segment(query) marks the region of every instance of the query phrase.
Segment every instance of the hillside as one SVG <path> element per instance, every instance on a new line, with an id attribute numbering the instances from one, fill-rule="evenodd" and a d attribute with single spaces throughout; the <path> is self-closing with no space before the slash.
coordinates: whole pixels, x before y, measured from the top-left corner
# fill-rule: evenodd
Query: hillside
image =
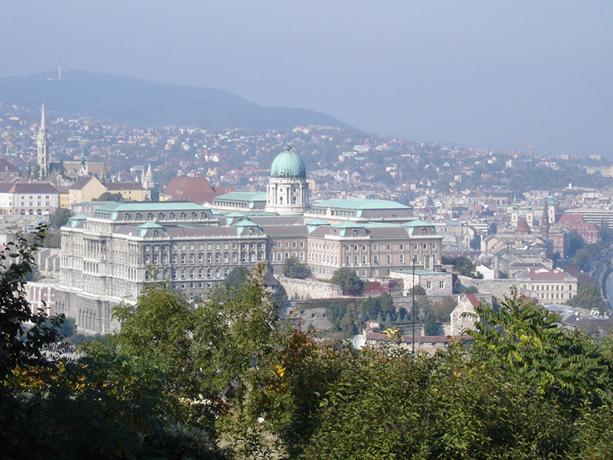
<path id="1" fill-rule="evenodd" d="M 340 127 L 347 127 L 343 122 L 320 112 L 297 108 L 260 106 L 232 93 L 218 89 L 157 83 L 138 79 L 79 71 L 70 71 L 59 81 L 47 73 L 21 77 L 0 77 L 0 102 L 13 103 L 35 108 L 44 101 L 50 110 L 69 116 L 86 115 L 109 121 L 146 126 L 173 125 L 186 126 L 193 125 L 210 129 L 239 128 L 254 130 L 276 129 L 285 130 L 301 124 L 319 124 Z"/>

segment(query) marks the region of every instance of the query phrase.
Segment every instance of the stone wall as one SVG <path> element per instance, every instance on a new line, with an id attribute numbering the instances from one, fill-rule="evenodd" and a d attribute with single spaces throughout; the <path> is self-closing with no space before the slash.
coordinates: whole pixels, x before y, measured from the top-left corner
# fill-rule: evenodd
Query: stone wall
<path id="1" fill-rule="evenodd" d="M 60 268 L 60 249 L 54 248 L 40 248 L 35 255 L 35 260 L 38 268 L 42 273 L 49 272 L 54 272 L 59 274 Z"/>
<path id="2" fill-rule="evenodd" d="M 459 280 L 463 286 L 475 286 L 478 290 L 479 294 L 490 294 L 500 299 L 501 299 L 505 296 L 510 296 L 512 287 L 519 287 L 519 281 L 511 279 L 475 279 L 463 276 L 458 276 Z"/>
<path id="3" fill-rule="evenodd" d="M 311 279 L 296 279 L 278 275 L 277 278 L 286 291 L 287 295 L 289 299 L 321 299 L 341 297 L 343 296 L 340 288 L 333 284 L 323 281 Z"/>

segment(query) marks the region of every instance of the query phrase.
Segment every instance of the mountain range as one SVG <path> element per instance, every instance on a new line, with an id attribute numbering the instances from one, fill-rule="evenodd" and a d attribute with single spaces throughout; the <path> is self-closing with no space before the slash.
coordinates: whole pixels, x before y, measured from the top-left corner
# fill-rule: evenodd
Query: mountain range
<path id="1" fill-rule="evenodd" d="M 144 126 L 194 126 L 211 129 L 240 128 L 257 131 L 270 129 L 287 130 L 298 125 L 324 125 L 342 128 L 350 128 L 344 122 L 323 113 L 300 108 L 261 106 L 230 92 L 214 88 L 167 84 L 127 77 L 80 71 L 68 71 L 59 79 L 47 72 L 28 76 L 0 78 L 0 102 L 22 105 L 34 109 L 44 102 L 49 110 L 68 116 L 86 115 L 107 121 Z"/>

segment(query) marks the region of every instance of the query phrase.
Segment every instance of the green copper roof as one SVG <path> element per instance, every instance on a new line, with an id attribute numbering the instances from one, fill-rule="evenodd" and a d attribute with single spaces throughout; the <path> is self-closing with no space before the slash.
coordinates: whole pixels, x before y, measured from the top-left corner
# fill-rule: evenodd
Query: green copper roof
<path id="1" fill-rule="evenodd" d="M 246 201 L 250 202 L 257 201 L 267 201 L 267 196 L 266 192 L 235 191 L 236 192 L 230 192 L 217 196 L 213 201 Z"/>
<path id="2" fill-rule="evenodd" d="M 208 209 L 198 204 L 189 202 L 157 202 L 153 203 L 149 202 L 140 202 L 136 203 L 122 203 L 102 206 L 95 211 L 131 212 L 138 211 L 144 212 L 149 211 L 200 211 Z"/>
<path id="3" fill-rule="evenodd" d="M 392 209 L 412 209 L 408 206 L 391 200 L 369 199 L 353 198 L 349 198 L 345 199 L 335 199 L 321 200 L 314 203 L 313 207 L 337 208 L 342 209 L 371 210 Z"/>
<path id="4" fill-rule="evenodd" d="M 422 220 L 420 220 L 416 219 L 418 220 L 413 220 L 405 223 L 402 225 L 410 227 L 421 226 L 431 226 L 434 224 L 426 222 Z"/>
<path id="5" fill-rule="evenodd" d="M 306 179 L 306 168 L 303 161 L 298 154 L 290 150 L 285 150 L 277 155 L 273 161 L 271 168 L 270 176 L 274 178 L 297 178 Z"/>
<path id="6" fill-rule="evenodd" d="M 257 224 L 248 219 L 244 219 L 234 224 L 234 226 L 239 227 L 257 227 Z"/>
<path id="7" fill-rule="evenodd" d="M 87 220 L 87 216 L 86 215 L 81 213 L 77 213 L 69 218 L 68 223 L 67 221 L 67 226 L 73 227 L 73 228 L 77 226 L 81 222 Z"/>
<path id="8" fill-rule="evenodd" d="M 139 229 L 159 229 L 164 228 L 163 226 L 159 224 L 154 222 L 148 221 L 138 226 Z"/>
<path id="9" fill-rule="evenodd" d="M 332 225 L 332 227 L 337 228 L 392 228 L 398 228 L 402 226 L 396 223 L 376 222 L 366 222 L 362 223 L 350 222 L 343 222 L 337 223 Z"/>
<path id="10" fill-rule="evenodd" d="M 327 221 L 322 219 L 315 219 L 313 220 L 308 222 L 307 225 L 317 226 L 324 225 L 329 225 L 331 224 Z"/>

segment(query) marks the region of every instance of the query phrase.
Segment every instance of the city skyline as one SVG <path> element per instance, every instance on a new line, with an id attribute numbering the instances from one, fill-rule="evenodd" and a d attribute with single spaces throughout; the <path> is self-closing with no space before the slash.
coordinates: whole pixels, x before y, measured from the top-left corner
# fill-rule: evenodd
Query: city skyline
<path id="1" fill-rule="evenodd" d="M 0 47 L 1 60 L 6 63 L 1 76 L 29 74 L 56 67 L 60 61 L 64 68 L 106 72 L 164 82 L 221 88 L 266 106 L 283 105 L 319 110 L 368 132 L 399 135 L 417 140 L 508 148 L 529 148 L 554 153 L 613 155 L 613 92 L 610 83 L 613 73 L 612 9 L 609 2 L 517 5 L 502 1 L 488 6 L 476 1 L 460 4 L 386 3 L 379 8 L 369 3 L 336 3 L 329 5 L 297 3 L 282 5 L 277 3 L 221 4 L 163 3 L 89 4 L 69 5 L 59 2 L 3 2 L 0 14 L 3 41 L 20 42 L 19 48 Z M 16 28 L 27 14 L 34 28 Z M 106 59 L 113 48 L 113 60 Z M 129 46 L 118 46 L 121 39 Z"/>

